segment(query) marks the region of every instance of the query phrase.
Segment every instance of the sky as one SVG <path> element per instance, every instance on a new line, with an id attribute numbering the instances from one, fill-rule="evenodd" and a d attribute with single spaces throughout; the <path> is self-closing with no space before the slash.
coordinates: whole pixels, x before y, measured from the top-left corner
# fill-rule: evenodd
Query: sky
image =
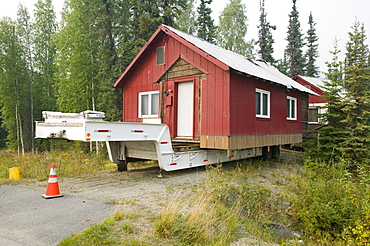
<path id="1" fill-rule="evenodd" d="M 336 37 L 339 41 L 339 47 L 342 52 L 340 56 L 343 58 L 345 51 L 345 45 L 348 40 L 348 33 L 356 20 L 364 24 L 366 29 L 368 38 L 367 43 L 370 44 L 370 0 L 297 0 L 297 7 L 299 14 L 302 33 L 305 35 L 309 27 L 308 22 L 308 18 L 311 11 L 316 25 L 316 32 L 319 39 L 319 57 L 317 63 L 321 71 L 327 72 L 327 68 L 325 62 L 331 61 L 332 56 L 329 52 L 333 50 L 333 42 Z M 274 59 L 282 59 L 286 45 L 287 29 L 289 22 L 289 14 L 292 9 L 292 0 L 265 0 L 265 10 L 267 14 L 267 21 L 278 28 L 272 33 L 275 40 L 274 49 Z M 260 11 L 259 6 L 259 0 L 242 0 L 246 7 L 246 14 L 248 18 L 248 30 L 246 40 L 258 39 L 258 28 Z M 33 11 L 33 7 L 37 0 L 0 0 L 0 18 L 7 16 L 15 19 L 19 2 L 28 7 L 30 13 Z M 213 11 L 212 16 L 216 23 L 218 22 L 218 17 L 220 13 L 226 6 L 229 1 L 225 0 L 213 0 L 211 7 Z M 63 6 L 64 0 L 53 0 L 56 13 L 60 14 Z"/>

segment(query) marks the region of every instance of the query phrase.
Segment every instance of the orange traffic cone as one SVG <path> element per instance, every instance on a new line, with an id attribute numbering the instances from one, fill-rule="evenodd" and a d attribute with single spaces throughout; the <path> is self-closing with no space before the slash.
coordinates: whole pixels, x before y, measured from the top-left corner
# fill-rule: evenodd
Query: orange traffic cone
<path id="1" fill-rule="evenodd" d="M 51 198 L 61 197 L 64 196 L 60 194 L 59 188 L 56 171 L 56 165 L 52 163 L 51 168 L 48 183 L 46 191 L 46 194 L 42 195 L 45 199 Z"/>

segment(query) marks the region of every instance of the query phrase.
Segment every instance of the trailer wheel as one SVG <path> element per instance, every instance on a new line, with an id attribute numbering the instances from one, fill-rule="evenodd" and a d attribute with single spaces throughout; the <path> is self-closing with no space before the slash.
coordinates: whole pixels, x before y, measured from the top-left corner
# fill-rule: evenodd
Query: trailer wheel
<path id="1" fill-rule="evenodd" d="M 120 161 L 120 162 L 115 164 L 117 164 L 117 170 L 120 172 L 129 170 L 127 169 L 127 165 L 126 161 Z"/>
<path id="2" fill-rule="evenodd" d="M 264 160 L 268 160 L 272 158 L 272 153 L 271 148 L 269 152 L 269 149 L 266 145 L 265 147 L 262 147 L 262 159 Z"/>
<path id="3" fill-rule="evenodd" d="M 271 154 L 271 158 L 274 159 L 279 159 L 280 155 L 280 147 L 278 146 L 271 146 L 270 148 Z"/>

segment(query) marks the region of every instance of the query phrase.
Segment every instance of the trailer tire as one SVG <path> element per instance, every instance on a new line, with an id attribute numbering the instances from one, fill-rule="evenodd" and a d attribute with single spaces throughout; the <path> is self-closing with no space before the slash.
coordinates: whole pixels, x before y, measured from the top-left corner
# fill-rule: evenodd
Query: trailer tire
<path id="1" fill-rule="evenodd" d="M 272 153 L 271 148 L 269 152 L 269 148 L 267 146 L 263 146 L 265 147 L 262 147 L 262 159 L 265 160 L 270 160 L 272 157 Z"/>
<path id="2" fill-rule="evenodd" d="M 270 147 L 271 155 L 271 159 L 279 159 L 280 155 L 280 147 L 278 146 L 272 146 Z"/>
<path id="3" fill-rule="evenodd" d="M 127 170 L 127 165 L 126 161 L 120 161 L 120 163 L 117 163 L 117 171 L 121 172 L 123 171 L 127 171 L 128 169 Z"/>

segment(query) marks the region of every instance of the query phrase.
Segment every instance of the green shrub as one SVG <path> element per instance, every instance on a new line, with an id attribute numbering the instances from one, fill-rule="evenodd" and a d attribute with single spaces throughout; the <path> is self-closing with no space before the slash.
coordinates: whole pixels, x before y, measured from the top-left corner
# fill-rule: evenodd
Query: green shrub
<path id="1" fill-rule="evenodd" d="M 334 164 L 319 163 L 308 160 L 305 175 L 299 176 L 295 179 L 296 185 L 294 190 L 293 207 L 295 218 L 300 230 L 304 232 L 307 237 L 341 241 L 346 237 L 348 241 L 357 242 L 359 239 L 368 240 L 369 198 L 369 186 L 370 182 L 368 168 L 365 169 L 360 167 L 356 172 L 352 173 L 347 170 L 348 164 L 344 160 Z"/>

